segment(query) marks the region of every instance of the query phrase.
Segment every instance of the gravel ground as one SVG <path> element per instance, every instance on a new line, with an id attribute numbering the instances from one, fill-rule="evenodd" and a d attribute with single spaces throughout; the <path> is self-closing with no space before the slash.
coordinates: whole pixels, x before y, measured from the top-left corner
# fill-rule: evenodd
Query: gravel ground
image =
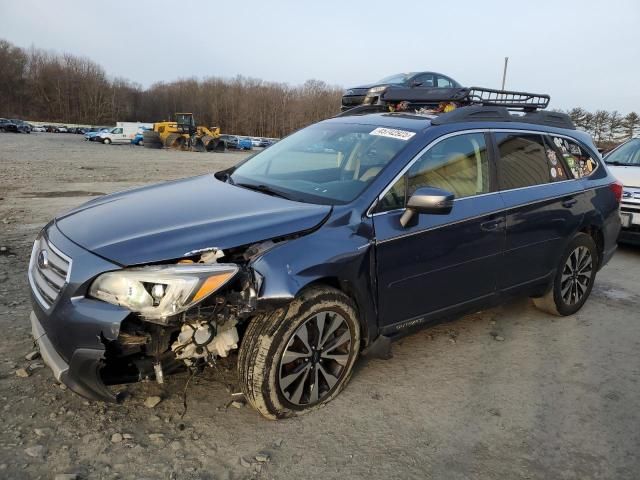
<path id="1" fill-rule="evenodd" d="M 187 391 L 188 408 L 184 416 L 183 395 L 187 375 L 172 376 L 164 386 L 149 383 L 126 386 L 128 396 L 121 406 L 89 402 L 58 385 L 39 359 L 24 358 L 33 348 L 28 320 L 29 306 L 26 270 L 32 242 L 39 229 L 55 214 L 84 202 L 91 196 L 215 170 L 239 161 L 244 155 L 173 152 L 84 142 L 81 136 L 66 134 L 0 135 L 0 328 L 3 334 L 0 340 L 0 478 L 54 478 L 61 474 L 77 474 L 77 478 L 114 479 L 362 478 L 375 479 L 630 479 L 640 477 L 640 248 L 621 247 L 611 263 L 600 272 L 591 298 L 577 315 L 557 319 L 537 311 L 526 298 L 412 335 L 394 345 L 392 360 L 361 360 L 348 388 L 326 408 L 298 419 L 269 422 L 244 405 L 232 405 L 235 379 L 232 363 L 194 378 Z M 144 404 L 152 395 L 162 399 L 154 408 Z"/>

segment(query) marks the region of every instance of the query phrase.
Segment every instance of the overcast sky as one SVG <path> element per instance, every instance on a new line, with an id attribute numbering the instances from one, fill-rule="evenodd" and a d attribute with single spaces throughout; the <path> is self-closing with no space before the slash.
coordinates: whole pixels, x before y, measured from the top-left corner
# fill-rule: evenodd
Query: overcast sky
<path id="1" fill-rule="evenodd" d="M 149 0 L 84 2 L 64 0 L 0 0 L 0 37 L 23 47 L 33 46 L 90 57 L 104 67 L 110 75 L 123 77 L 147 86 L 155 81 L 191 77 L 242 75 L 295 84 L 314 78 L 345 87 L 370 82 L 393 73 L 429 69 L 450 75 L 464 85 L 500 87 L 504 57 L 510 57 L 506 88 L 551 94 L 553 108 L 617 109 L 621 112 L 640 111 L 640 0 L 531 1 L 463 0 L 436 3 L 428 1 L 243 0 L 210 2 Z"/>

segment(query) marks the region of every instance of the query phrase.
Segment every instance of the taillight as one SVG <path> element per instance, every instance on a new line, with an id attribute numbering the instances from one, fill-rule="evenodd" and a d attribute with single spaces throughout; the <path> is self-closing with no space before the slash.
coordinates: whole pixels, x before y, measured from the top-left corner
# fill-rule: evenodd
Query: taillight
<path id="1" fill-rule="evenodd" d="M 609 185 L 610 188 L 614 194 L 617 203 L 620 203 L 622 198 L 623 190 L 623 184 L 618 181 L 615 181 Z"/>

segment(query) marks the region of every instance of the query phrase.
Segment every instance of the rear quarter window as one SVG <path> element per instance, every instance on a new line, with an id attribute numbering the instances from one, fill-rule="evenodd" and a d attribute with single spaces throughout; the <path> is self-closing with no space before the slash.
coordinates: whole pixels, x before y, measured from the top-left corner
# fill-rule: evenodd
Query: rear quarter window
<path id="1" fill-rule="evenodd" d="M 576 142 L 563 137 L 551 136 L 553 143 L 561 153 L 569 171 L 570 178 L 582 178 L 590 175 L 597 167 L 597 162 L 591 156 L 587 150 L 583 148 L 580 144 Z"/>

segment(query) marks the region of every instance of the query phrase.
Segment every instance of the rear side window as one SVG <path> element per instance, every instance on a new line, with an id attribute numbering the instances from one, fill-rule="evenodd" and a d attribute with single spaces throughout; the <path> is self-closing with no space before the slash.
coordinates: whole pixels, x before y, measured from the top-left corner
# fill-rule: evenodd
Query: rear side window
<path id="1" fill-rule="evenodd" d="M 596 162 L 585 149 L 576 142 L 562 137 L 550 136 L 553 142 L 562 154 L 565 162 L 569 169 L 573 178 L 581 178 L 590 175 L 597 166 Z"/>
<path id="2" fill-rule="evenodd" d="M 502 133 L 496 133 L 495 138 L 499 153 L 498 176 L 501 191 L 549 183 L 551 179 L 551 168 L 546 154 L 545 143 L 542 135 L 534 134 Z"/>

